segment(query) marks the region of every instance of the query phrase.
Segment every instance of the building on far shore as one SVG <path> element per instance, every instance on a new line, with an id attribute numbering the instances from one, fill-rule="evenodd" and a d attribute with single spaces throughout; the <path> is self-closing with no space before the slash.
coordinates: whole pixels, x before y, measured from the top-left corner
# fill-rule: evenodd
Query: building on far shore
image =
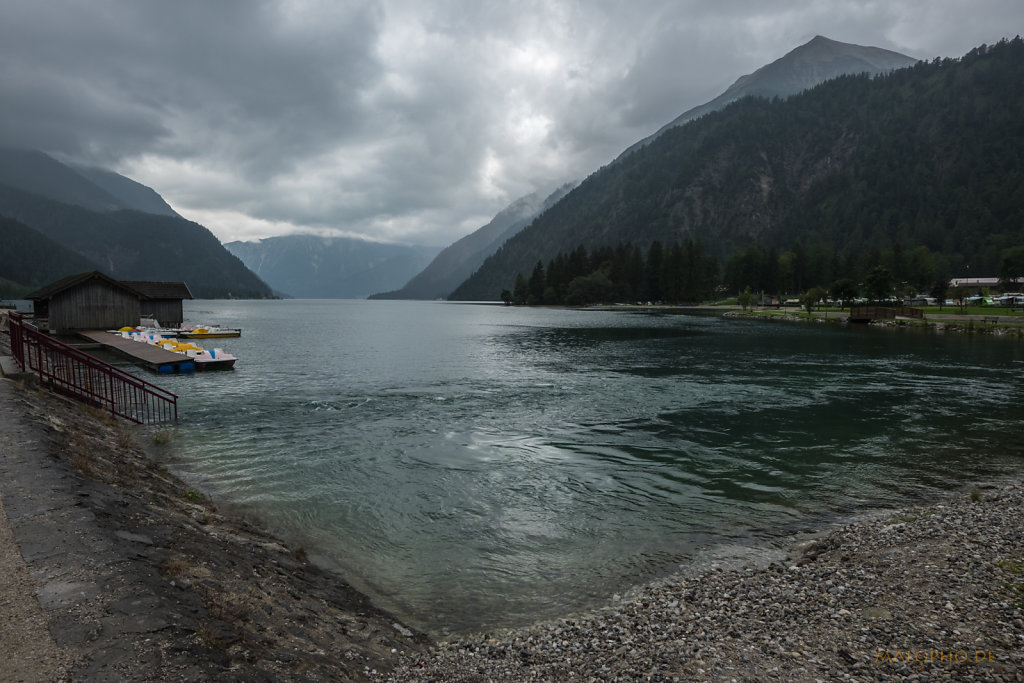
<path id="1" fill-rule="evenodd" d="M 94 271 L 70 276 L 45 286 L 25 296 L 33 302 L 34 316 L 37 320 L 47 320 L 46 329 L 56 333 L 80 330 L 112 329 L 138 325 L 143 311 L 166 325 L 180 325 L 183 319 L 182 300 L 193 297 L 184 283 L 154 282 L 120 282 L 98 271 Z M 158 312 L 164 316 L 152 315 Z"/>
<path id="2" fill-rule="evenodd" d="M 964 278 L 952 278 L 950 282 L 951 287 L 961 287 L 978 289 L 985 288 L 999 288 L 1004 282 L 1000 277 L 966 277 Z M 1024 278 L 1018 278 L 1012 282 L 1018 285 L 1024 284 Z"/>

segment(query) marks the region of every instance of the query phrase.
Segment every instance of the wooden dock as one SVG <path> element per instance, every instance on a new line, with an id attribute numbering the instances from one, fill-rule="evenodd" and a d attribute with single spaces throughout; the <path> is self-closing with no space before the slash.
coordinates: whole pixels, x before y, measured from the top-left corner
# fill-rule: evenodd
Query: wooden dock
<path id="1" fill-rule="evenodd" d="M 104 331 L 95 330 L 77 332 L 83 337 L 100 344 L 105 348 L 130 358 L 134 361 L 156 372 L 165 373 L 189 372 L 195 369 L 193 360 L 181 354 L 175 353 L 153 345 L 124 338 L 119 335 Z"/>

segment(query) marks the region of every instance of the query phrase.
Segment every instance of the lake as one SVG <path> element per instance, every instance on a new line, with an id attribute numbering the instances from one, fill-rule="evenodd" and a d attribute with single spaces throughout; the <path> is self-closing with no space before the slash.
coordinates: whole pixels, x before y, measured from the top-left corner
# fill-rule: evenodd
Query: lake
<path id="1" fill-rule="evenodd" d="M 790 534 L 1020 471 L 1022 458 L 1024 344 L 987 337 L 728 319 L 678 312 L 537 309 L 435 302 L 282 300 L 278 301 L 186 301 L 186 321 L 244 328 L 242 338 L 204 341 L 239 356 L 235 371 L 157 377 L 156 382 L 179 395 L 180 419 L 167 453 L 174 471 L 208 492 L 225 508 L 254 519 L 341 573 L 383 607 L 435 635 L 520 625 L 606 604 L 632 586 L 712 561 L 772 556 Z"/>

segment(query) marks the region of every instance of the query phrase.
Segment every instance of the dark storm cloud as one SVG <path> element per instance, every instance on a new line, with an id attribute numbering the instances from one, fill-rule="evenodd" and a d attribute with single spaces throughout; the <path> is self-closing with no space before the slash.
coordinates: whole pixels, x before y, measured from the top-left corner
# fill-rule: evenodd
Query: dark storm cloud
<path id="1" fill-rule="evenodd" d="M 895 49 L 918 57 L 957 56 L 977 45 L 1020 33 L 1024 10 L 1018 0 L 922 1 L 823 0 L 709 2 L 658 0 L 632 2 L 556 0 L 509 3 L 451 0 L 253 1 L 0 0 L 0 143 L 39 148 L 65 157 L 107 165 L 156 188 L 177 208 L 227 240 L 300 230 L 331 230 L 422 243 L 446 244 L 475 228 L 517 196 L 587 174 L 685 110 L 717 95 L 735 80 L 819 34 L 838 40 Z"/>

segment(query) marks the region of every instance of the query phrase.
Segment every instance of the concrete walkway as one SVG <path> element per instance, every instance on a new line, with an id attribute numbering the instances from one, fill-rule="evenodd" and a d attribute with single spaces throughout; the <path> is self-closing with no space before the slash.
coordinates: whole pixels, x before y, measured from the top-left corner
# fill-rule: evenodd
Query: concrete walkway
<path id="1" fill-rule="evenodd" d="M 0 428 L 4 437 L 0 446 L 0 549 L 3 603 L 0 609 L 0 656 L 4 663 L 3 680 L 52 681 L 69 677 L 75 680 L 125 680 L 140 668 L 159 662 L 160 651 L 146 651 L 143 635 L 171 628 L 168 612 L 158 609 L 151 578 L 139 574 L 137 565 L 125 559 L 146 551 L 145 540 L 129 533 L 111 534 L 97 524 L 94 510 L 115 508 L 123 504 L 89 480 L 69 470 L 53 453 L 59 445 L 48 441 L 46 425 L 31 418 L 11 380 L 0 380 Z M 186 665 L 174 673 L 203 673 Z"/>
<path id="2" fill-rule="evenodd" d="M 27 549 L 32 558 L 45 553 L 43 540 L 47 533 L 41 526 L 49 526 L 47 521 L 60 505 L 52 506 L 38 499 L 39 488 L 55 475 L 36 430 L 25 423 L 23 411 L 17 409 L 14 384 L 7 380 L 0 380 L 0 521 L 0 658 L 4 663 L 4 679 L 16 681 L 53 681 L 61 678 L 70 660 L 70 652 L 56 644 L 48 629 L 50 617 L 41 606 L 38 596 L 55 592 L 49 576 L 57 577 L 49 563 L 41 562 L 31 572 L 24 559 L 22 547 Z M 24 482 L 24 470 L 28 466 L 35 472 L 30 481 Z"/>
<path id="3" fill-rule="evenodd" d="M 4 663 L 4 680 L 23 682 L 48 682 L 62 678 L 70 656 L 66 649 L 58 647 L 48 631 L 48 620 L 36 598 L 40 585 L 29 573 L 8 520 L 0 496 L 0 658 Z M 5 441 L 0 450 L 5 450 L 10 447 Z"/>

